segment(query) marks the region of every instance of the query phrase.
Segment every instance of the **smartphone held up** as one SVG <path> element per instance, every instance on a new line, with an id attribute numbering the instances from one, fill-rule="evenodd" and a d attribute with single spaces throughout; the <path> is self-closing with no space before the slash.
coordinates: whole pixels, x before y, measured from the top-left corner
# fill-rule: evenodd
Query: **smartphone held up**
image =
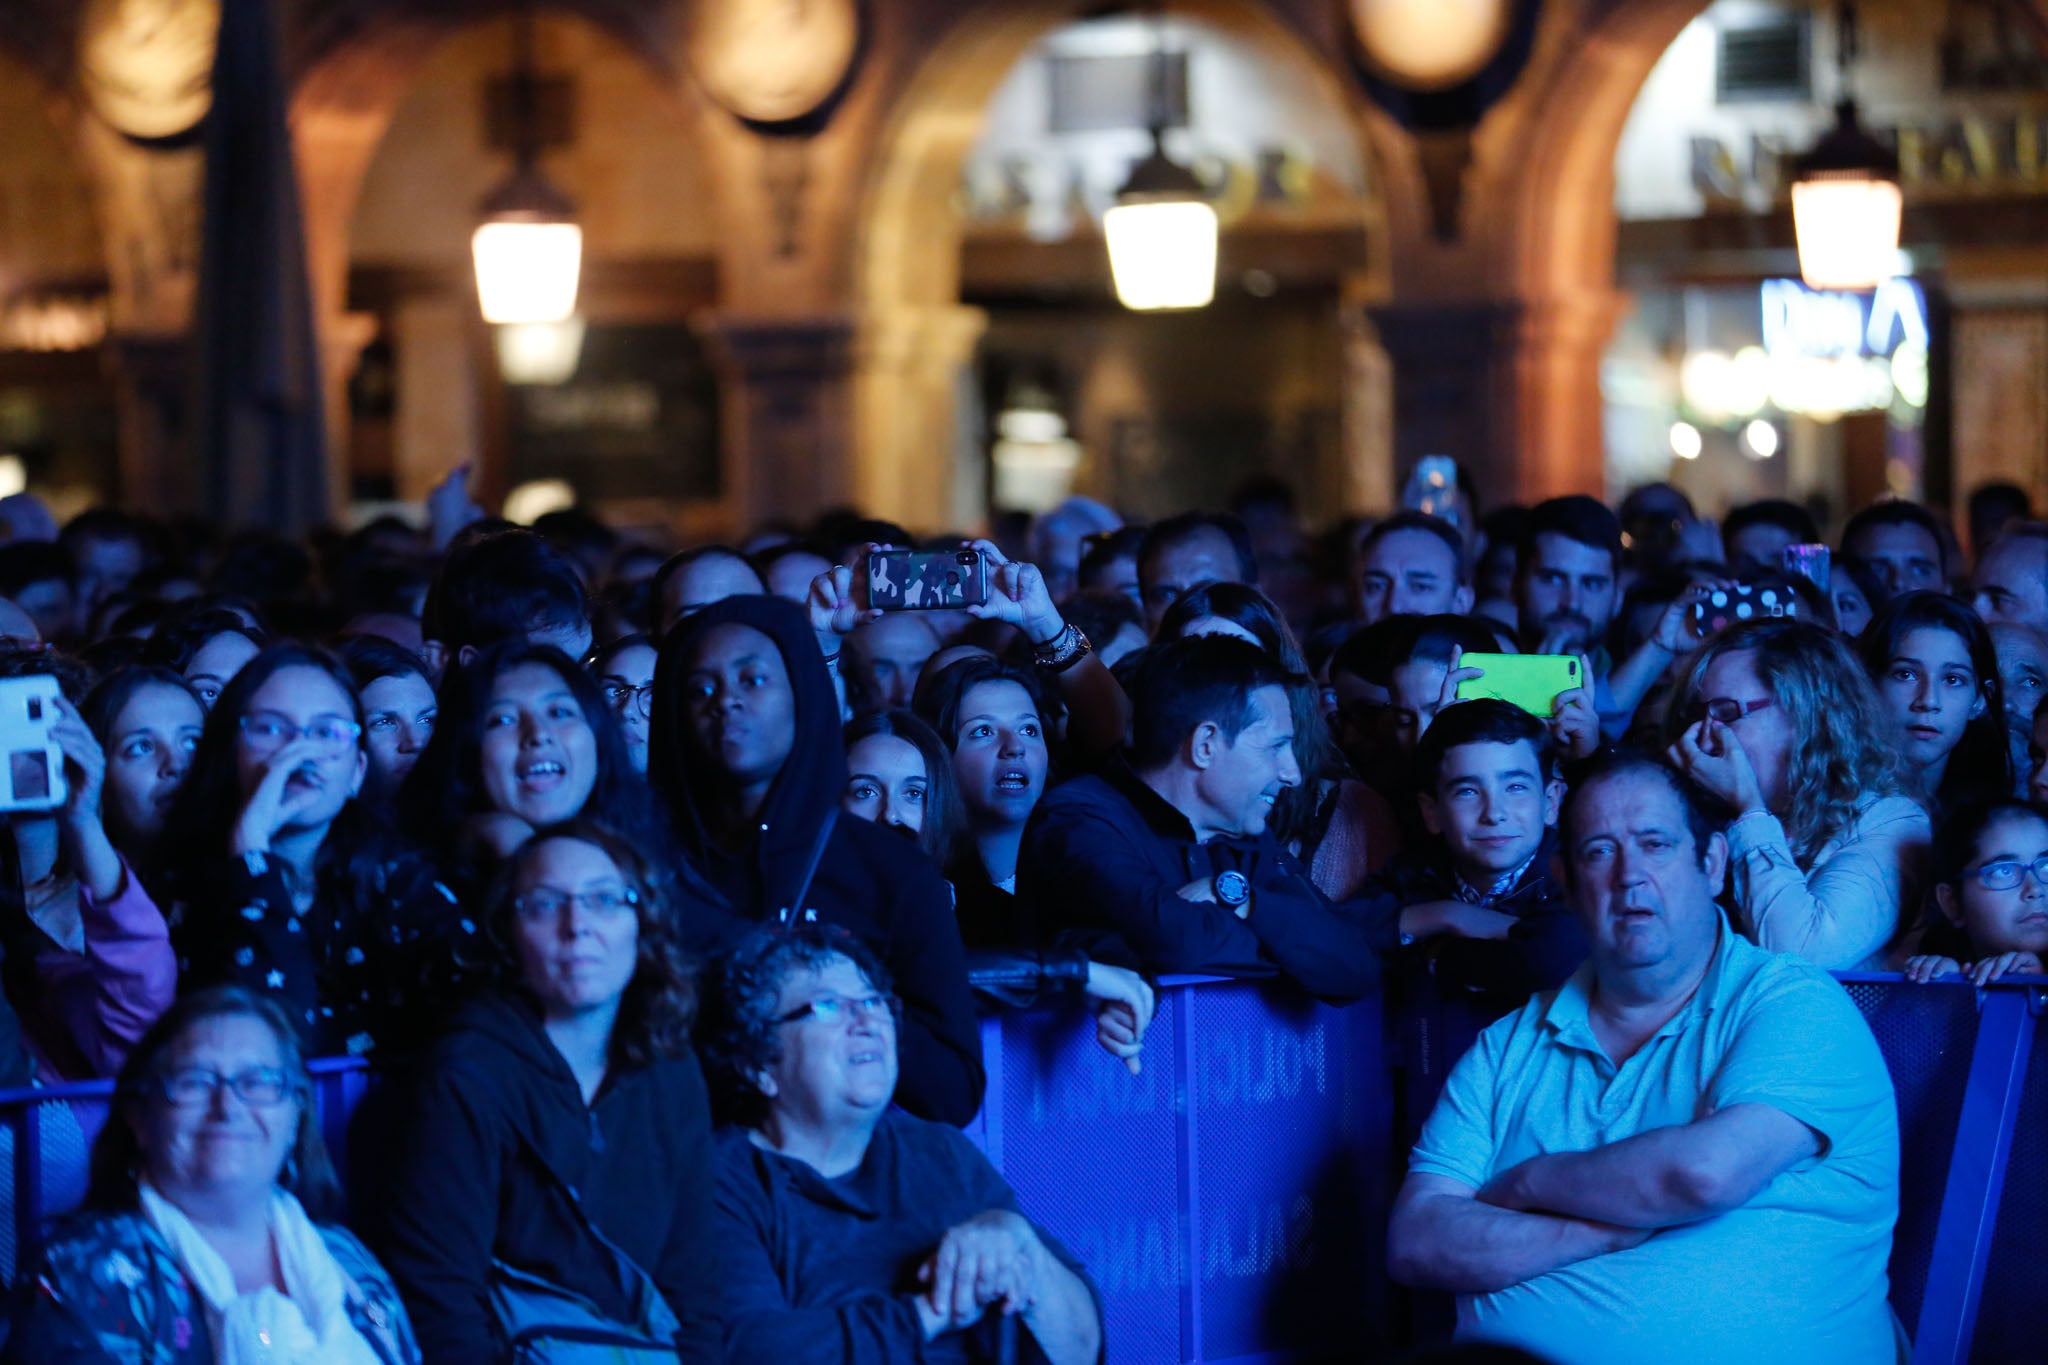
<path id="1" fill-rule="evenodd" d="M 944 551 L 879 550 L 869 553 L 866 563 L 868 606 L 883 611 L 922 610 L 955 610 L 986 604 L 989 598 L 989 563 L 980 551 L 971 547 Z"/>

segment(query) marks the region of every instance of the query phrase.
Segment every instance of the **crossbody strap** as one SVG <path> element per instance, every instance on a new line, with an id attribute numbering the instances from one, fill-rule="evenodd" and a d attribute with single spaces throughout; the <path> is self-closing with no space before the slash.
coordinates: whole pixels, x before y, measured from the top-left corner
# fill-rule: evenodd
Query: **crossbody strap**
<path id="1" fill-rule="evenodd" d="M 817 870 L 836 823 L 839 812 L 835 806 L 827 809 L 808 856 L 802 878 L 791 901 L 778 912 L 778 919 L 785 924 L 801 922 L 806 916 L 805 905 Z"/>

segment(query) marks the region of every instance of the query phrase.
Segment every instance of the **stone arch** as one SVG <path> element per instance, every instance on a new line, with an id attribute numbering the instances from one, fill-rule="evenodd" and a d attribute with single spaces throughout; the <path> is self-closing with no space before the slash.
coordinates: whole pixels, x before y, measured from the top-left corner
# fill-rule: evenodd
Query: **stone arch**
<path id="1" fill-rule="evenodd" d="M 956 205 L 961 169 L 980 132 L 983 112 L 1005 76 L 1046 33 L 1101 12 L 1076 0 L 999 0 L 960 12 L 904 72 L 874 140 L 873 166 L 861 188 L 850 245 L 849 289 L 857 318 L 853 488 L 863 502 L 891 509 L 914 524 L 964 524 L 980 518 L 967 472 L 955 469 L 957 379 L 986 323 L 980 312 L 960 304 L 959 256 L 965 229 Z M 1171 0 L 1160 8 L 1168 15 L 1207 23 L 1312 83 L 1325 106 L 1341 112 L 1357 139 L 1370 186 L 1365 223 L 1373 249 L 1348 288 L 1361 295 L 1383 288 L 1385 121 L 1375 116 L 1357 85 L 1343 78 L 1341 41 L 1324 8 L 1299 0 Z"/>
<path id="2" fill-rule="evenodd" d="M 291 119 L 304 201 L 309 268 L 323 329 L 323 354 L 327 372 L 332 450 L 347 449 L 345 385 L 371 330 L 367 319 L 351 318 L 346 310 L 352 237 L 366 177 L 399 111 L 428 66 L 458 33 L 518 13 L 520 0 L 454 0 L 433 6 L 389 0 L 336 18 L 303 34 L 295 52 Z M 702 145 L 695 93 L 678 72 L 680 6 L 667 0 L 549 0 L 537 10 L 542 23 L 570 20 L 588 26 L 643 66 L 685 145 Z M 713 193 L 708 209 L 717 223 L 723 197 Z"/>

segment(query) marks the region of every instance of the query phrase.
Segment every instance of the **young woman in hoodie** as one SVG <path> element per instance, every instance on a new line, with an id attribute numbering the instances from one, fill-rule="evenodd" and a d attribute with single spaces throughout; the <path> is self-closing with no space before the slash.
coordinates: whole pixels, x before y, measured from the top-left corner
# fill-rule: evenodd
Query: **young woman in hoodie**
<path id="1" fill-rule="evenodd" d="M 747 924 L 772 921 L 837 923 L 862 939 L 883 959 L 904 1000 L 900 1104 L 922 1117 L 963 1125 L 979 1110 L 984 1083 L 977 1023 L 950 895 L 936 867 L 902 836 L 836 812 L 849 780 L 837 696 L 805 609 L 778 597 L 751 595 L 723 599 L 690 616 L 665 638 L 656 669 L 648 775 L 671 806 L 679 837 L 732 916 Z"/>
<path id="2" fill-rule="evenodd" d="M 592 1228 L 645 1272 L 676 1319 L 678 1358 L 687 1364 L 722 1360 L 712 1209 L 711 1131 L 705 1082 L 689 1042 L 695 997 L 656 879 L 632 842 L 594 820 L 543 827 L 510 856 L 488 898 L 484 924 L 497 984 L 468 1002 L 422 1061 L 404 1113 L 390 1177 L 367 1204 L 367 1231 L 407 1302 L 427 1365 L 501 1359 L 488 1300 L 495 1261 L 583 1296 L 615 1323 L 636 1324 L 629 1288 Z"/>

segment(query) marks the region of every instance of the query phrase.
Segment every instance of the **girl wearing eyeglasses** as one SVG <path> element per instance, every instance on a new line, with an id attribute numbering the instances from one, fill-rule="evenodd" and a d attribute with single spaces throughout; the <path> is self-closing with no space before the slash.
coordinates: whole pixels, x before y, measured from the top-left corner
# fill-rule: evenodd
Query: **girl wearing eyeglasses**
<path id="1" fill-rule="evenodd" d="M 1935 899 L 1929 927 L 1916 955 L 1908 959 L 1902 971 L 1909 981 L 1925 982 L 1961 974 L 1980 987 L 2007 975 L 2043 973 L 2043 958 L 2048 955 L 2048 816 L 2023 802 L 2005 799 L 1965 806 L 1941 826 L 1934 849 Z"/>
<path id="2" fill-rule="evenodd" d="M 189 983 L 235 983 L 280 1001 L 320 1054 L 365 1054 L 386 1042 L 413 1042 L 454 991 L 465 946 L 476 933 L 429 860 L 394 837 L 374 803 L 359 799 L 369 772 L 362 708 L 346 671 L 325 651 L 282 643 L 257 654 L 225 688 L 210 713 L 167 825 L 167 845 L 174 853 L 165 879 Z"/>
<path id="3" fill-rule="evenodd" d="M 1666 716 L 1670 758 L 1725 809 L 1731 857 L 1729 891 L 1736 927 L 1768 950 L 1795 953 L 1831 971 L 1879 966 L 1901 923 L 1902 906 L 1917 905 L 1931 828 L 1925 811 L 1904 790 L 1893 724 L 1856 655 L 1837 633 L 1809 622 L 1780 617 L 1742 622 L 1714 636 L 1685 663 Z"/>
<path id="4" fill-rule="evenodd" d="M 594 820 L 543 828 L 510 857 L 490 891 L 485 918 L 495 986 L 465 1006 L 420 1066 L 388 1186 L 360 1204 L 374 1211 L 369 1235 L 404 1292 L 429 1361 L 503 1360 L 502 1331 L 489 1306 L 502 1266 L 583 1298 L 615 1327 L 673 1340 L 682 1362 L 721 1360 L 715 1251 L 712 1242 L 711 1135 L 706 1085 L 688 1038 L 696 1000 L 657 880 L 633 843 Z M 634 1288 L 652 1282 L 654 1322 L 636 1312 Z"/>
<path id="5" fill-rule="evenodd" d="M 339 1212 L 295 1027 L 273 1000 L 236 987 L 186 995 L 138 1043 L 118 1081 L 114 1112 L 94 1144 L 84 1209 L 60 1227 L 17 1285 L 5 1362 L 161 1362 L 165 1365 L 244 1365 L 416 1365 L 420 1358 L 401 1299 L 377 1261 L 349 1232 L 323 1220 Z"/>
<path id="6" fill-rule="evenodd" d="M 645 775 L 648 762 L 648 733 L 657 653 L 654 645 L 645 634 L 630 634 L 597 649 L 588 667 L 602 690 L 607 706 L 619 723 L 634 770 Z"/>

